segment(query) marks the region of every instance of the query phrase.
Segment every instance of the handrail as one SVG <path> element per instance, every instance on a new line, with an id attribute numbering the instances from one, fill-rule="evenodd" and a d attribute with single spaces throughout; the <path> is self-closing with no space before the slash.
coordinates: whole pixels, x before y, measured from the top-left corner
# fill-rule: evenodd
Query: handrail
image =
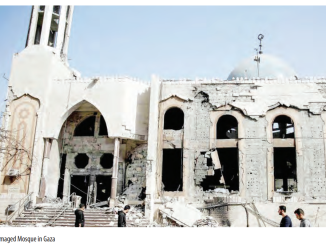
<path id="1" fill-rule="evenodd" d="M 54 217 L 51 218 L 47 223 L 47 225 L 51 225 L 50 226 L 54 224 L 56 221 L 61 215 L 63 213 L 67 210 L 69 206 L 63 206 L 65 205 L 61 206 L 61 210 L 59 214 Z"/>
<path id="2" fill-rule="evenodd" d="M 7 207 L 6 223 L 7 224 L 12 220 L 17 213 L 17 211 L 19 216 L 23 210 L 20 209 L 23 207 L 25 207 L 26 201 L 27 198 L 29 203 L 30 199 L 30 198 L 33 193 L 32 191 L 31 193 L 30 193 L 26 196 L 20 199 L 20 200 L 13 204 L 14 207 L 17 203 L 19 203 L 19 207 L 9 216 L 8 215 L 8 209 Z"/>
<path id="3" fill-rule="evenodd" d="M 68 196 L 66 200 L 67 200 L 68 203 L 64 203 L 64 200 L 62 200 L 62 205 L 61 205 L 55 210 L 55 214 L 56 216 L 51 218 L 51 219 L 48 220 L 47 225 L 53 225 L 56 221 L 62 214 L 63 213 L 64 213 L 69 206 L 70 205 L 66 206 L 65 205 L 65 204 L 69 204 L 69 199 L 74 195 L 76 195 L 75 191 Z M 57 213 L 58 209 L 60 213 L 57 216 Z"/>

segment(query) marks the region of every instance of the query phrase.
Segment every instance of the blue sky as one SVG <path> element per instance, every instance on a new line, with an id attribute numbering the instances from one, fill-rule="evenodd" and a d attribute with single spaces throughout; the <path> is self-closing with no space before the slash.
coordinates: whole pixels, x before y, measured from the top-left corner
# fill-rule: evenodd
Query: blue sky
<path id="1" fill-rule="evenodd" d="M 272 54 L 282 59 L 294 69 L 300 77 L 309 76 L 326 76 L 326 6 L 259 6 L 127 6 L 75 6 L 68 55 L 70 66 L 79 71 L 84 76 L 127 75 L 150 81 L 150 74 L 156 74 L 164 78 L 190 78 L 201 77 L 226 79 L 234 67 L 243 59 L 255 54 L 254 50 L 258 45 L 257 37 L 259 33 L 264 34 L 263 47 L 264 53 Z M 13 53 L 24 50 L 31 9 L 31 6 L 0 6 L 0 111 L 3 110 L 7 81 L 2 77 L 4 73 L 9 78 Z"/>

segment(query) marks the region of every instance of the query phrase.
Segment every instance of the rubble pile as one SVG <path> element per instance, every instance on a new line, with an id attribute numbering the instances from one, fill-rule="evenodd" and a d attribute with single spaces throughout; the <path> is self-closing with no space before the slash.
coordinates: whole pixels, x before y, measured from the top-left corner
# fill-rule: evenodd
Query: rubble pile
<path id="1" fill-rule="evenodd" d="M 126 170 L 126 182 L 128 186 L 119 199 L 121 201 L 128 200 L 130 205 L 130 201 L 137 201 L 145 199 L 144 193 L 144 189 L 146 185 L 146 174 L 147 144 L 143 144 L 134 149 L 129 158 L 130 162 Z"/>
<path id="2" fill-rule="evenodd" d="M 217 227 L 219 226 L 218 222 L 212 217 L 208 216 L 203 219 L 200 219 L 195 222 L 193 226 L 194 227 Z"/>
<path id="3" fill-rule="evenodd" d="M 189 227 L 193 226 L 196 221 L 202 218 L 202 214 L 199 210 L 192 206 L 183 202 L 184 201 L 177 201 L 175 202 L 169 202 L 164 205 L 164 206 L 160 207 L 160 213 L 162 214 L 163 220 L 163 224 L 167 223 L 166 218 L 170 219 L 180 226 L 184 226 Z"/>
<path id="4" fill-rule="evenodd" d="M 141 219 L 145 216 L 144 209 L 141 207 L 139 207 L 140 205 L 136 206 L 131 206 L 131 208 L 127 215 L 127 219 L 129 220 L 133 220 L 134 222 L 133 226 L 139 226 L 141 223 Z"/>
<path id="5" fill-rule="evenodd" d="M 49 197 L 45 196 L 42 201 L 44 203 L 59 204 L 59 203 L 62 204 L 62 199 L 60 197 L 54 198 Z"/>

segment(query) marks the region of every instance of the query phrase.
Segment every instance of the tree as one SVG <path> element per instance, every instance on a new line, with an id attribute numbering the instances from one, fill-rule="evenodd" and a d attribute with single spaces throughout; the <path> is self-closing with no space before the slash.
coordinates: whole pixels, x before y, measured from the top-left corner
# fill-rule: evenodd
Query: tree
<path id="1" fill-rule="evenodd" d="M 15 176 L 17 180 L 22 176 L 30 175 L 30 172 L 32 164 L 32 149 L 27 149 L 24 145 L 25 134 L 23 136 L 20 131 L 16 130 L 11 131 L 4 129 L 3 124 L 0 130 L 0 171 L 1 175 L 10 176 Z M 4 174 L 5 169 L 7 171 Z M 17 173 L 14 171 L 17 170 Z"/>

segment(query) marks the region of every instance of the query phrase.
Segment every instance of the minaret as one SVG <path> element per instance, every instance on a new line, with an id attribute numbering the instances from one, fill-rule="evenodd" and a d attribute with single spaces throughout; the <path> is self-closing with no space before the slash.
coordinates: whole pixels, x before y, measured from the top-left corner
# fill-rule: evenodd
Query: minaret
<path id="1" fill-rule="evenodd" d="M 34 45 L 39 45 L 51 47 L 56 55 L 60 55 L 60 56 L 65 63 L 67 60 L 67 56 L 69 40 L 71 26 L 74 7 L 72 6 L 60 6 L 46 5 L 48 6 L 40 5 L 33 5 L 29 28 L 28 34 L 26 42 L 26 47 Z"/>

